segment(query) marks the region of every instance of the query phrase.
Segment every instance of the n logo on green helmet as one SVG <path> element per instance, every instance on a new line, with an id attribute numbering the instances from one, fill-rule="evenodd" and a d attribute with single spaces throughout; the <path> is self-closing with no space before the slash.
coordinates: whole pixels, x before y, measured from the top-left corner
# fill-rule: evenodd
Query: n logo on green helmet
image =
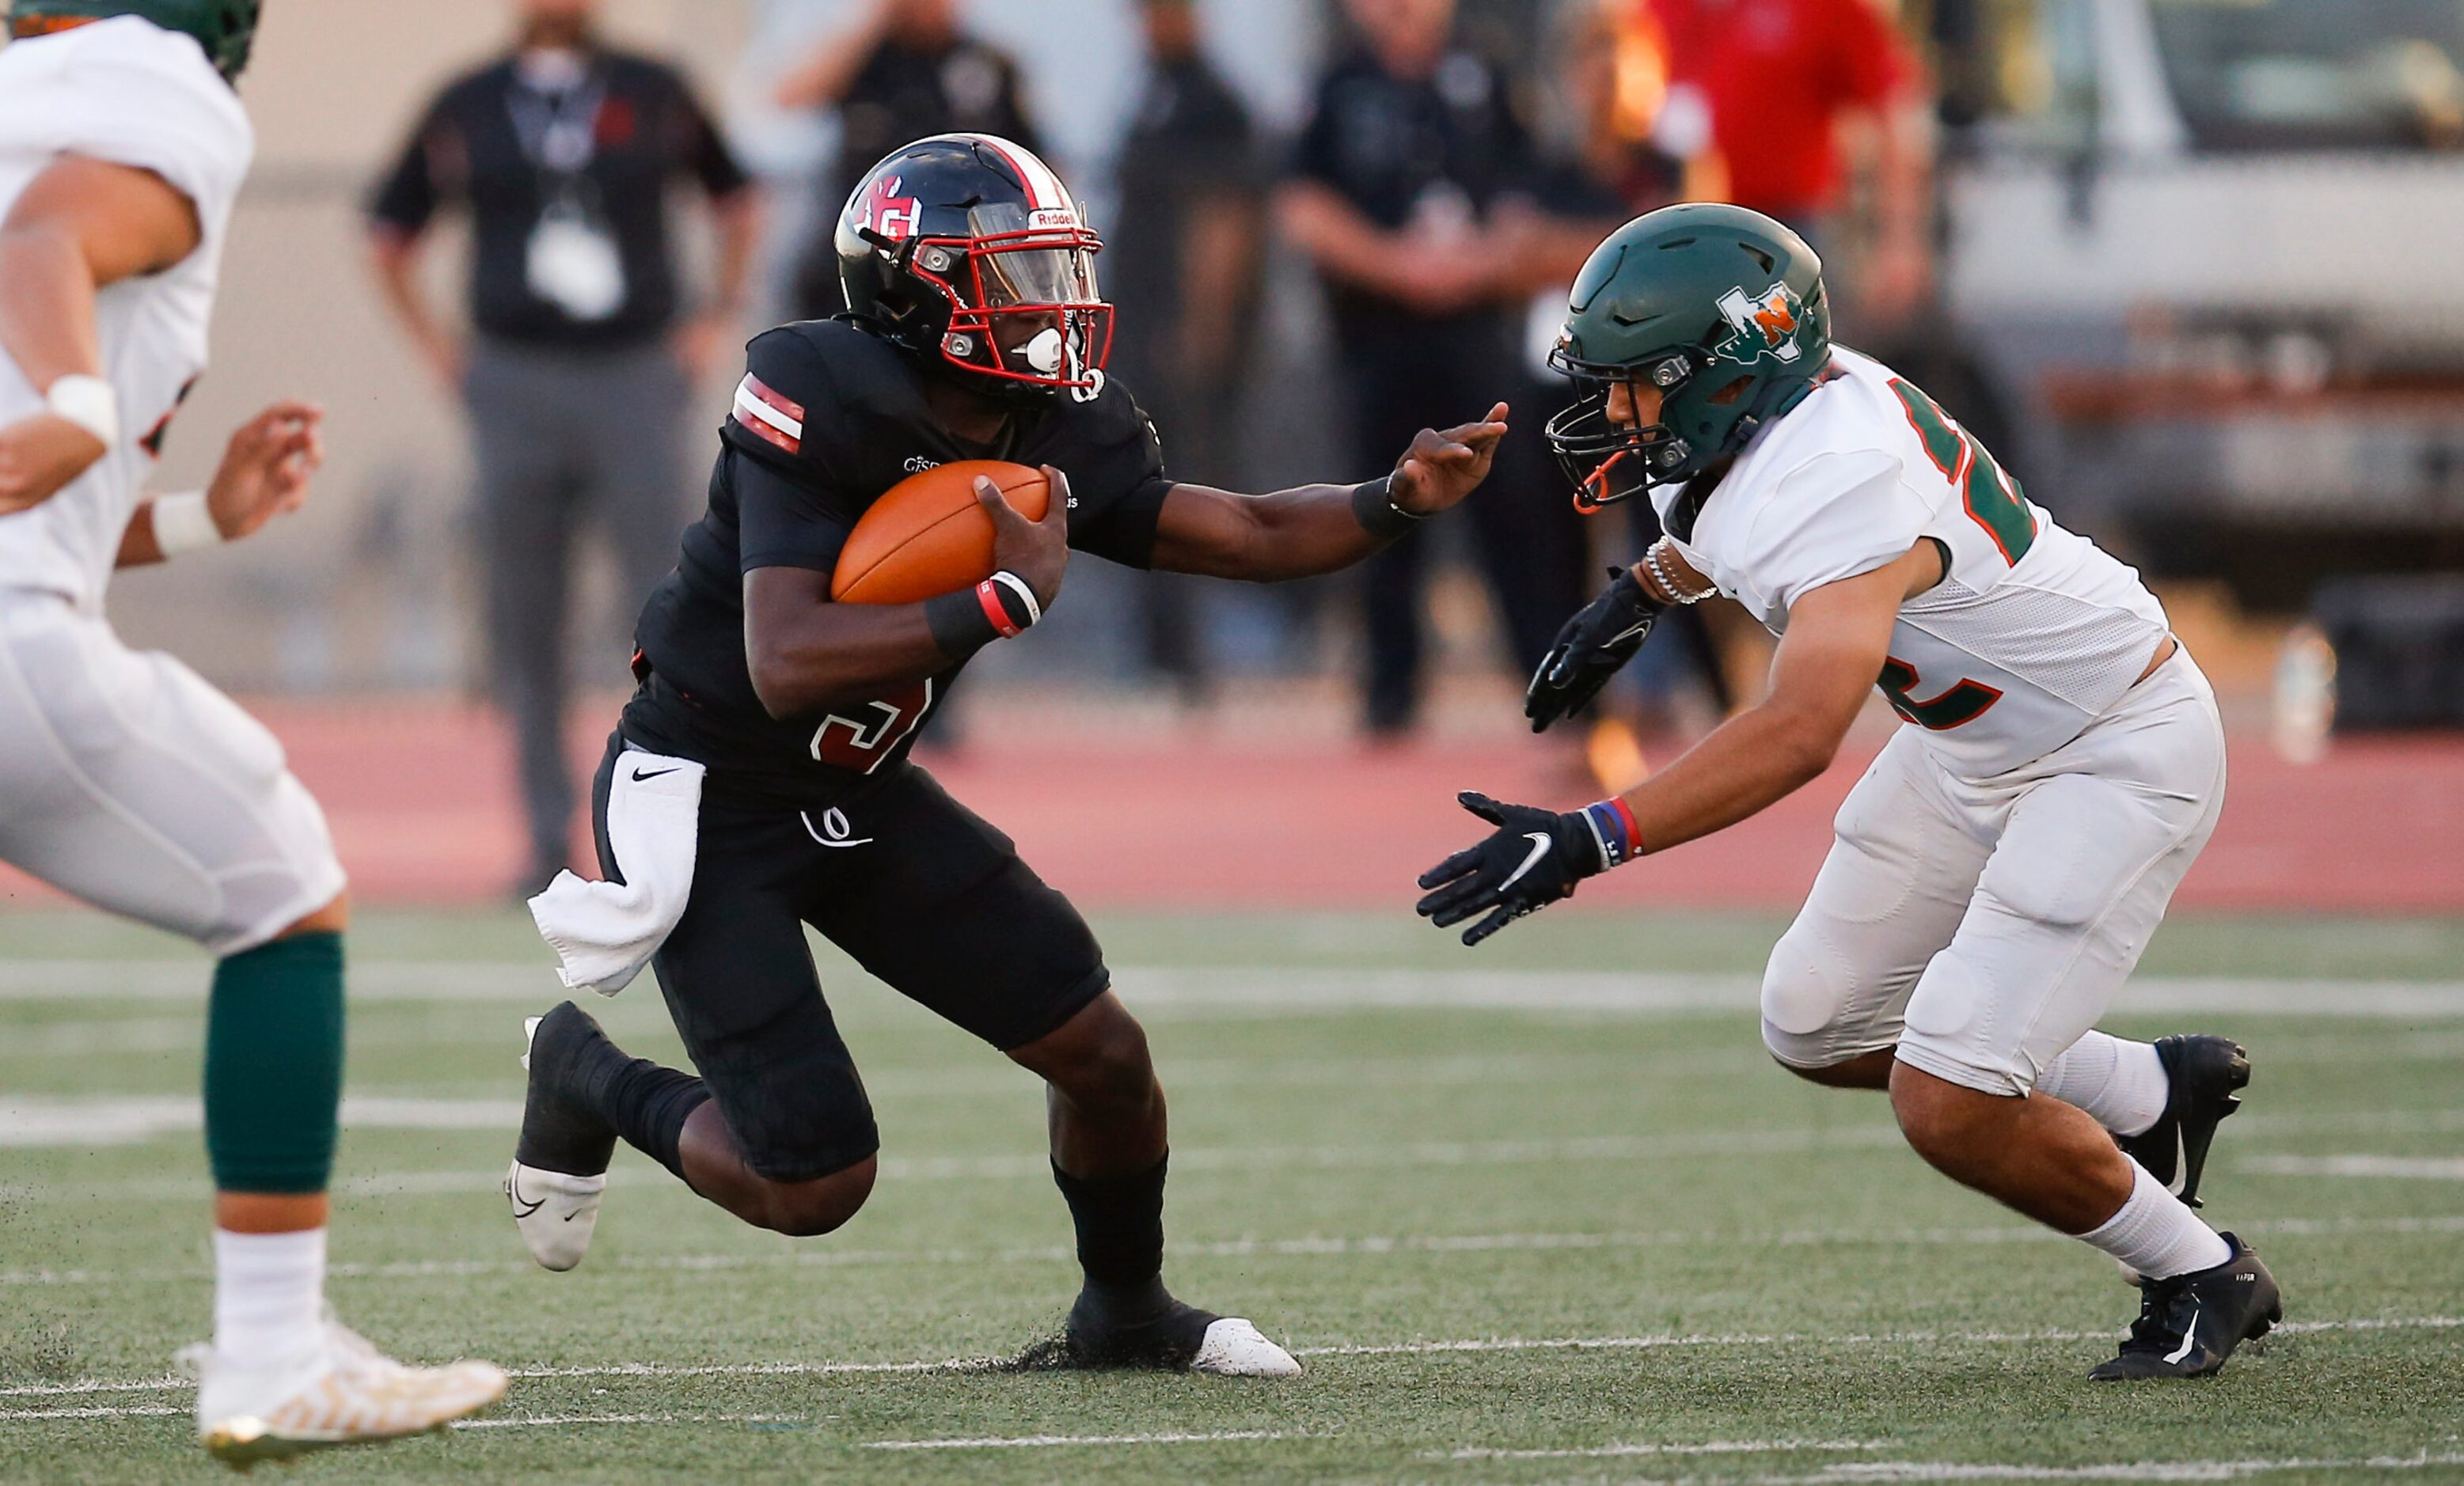
<path id="1" fill-rule="evenodd" d="M 1716 300 L 1716 306 L 1735 332 L 1718 346 L 1719 353 L 1728 359 L 1747 363 L 1770 355 L 1785 364 L 1798 360 L 1803 352 L 1794 336 L 1803 308 L 1796 295 L 1783 282 L 1776 282 L 1759 296 L 1749 295 L 1743 286 L 1732 287 Z"/>

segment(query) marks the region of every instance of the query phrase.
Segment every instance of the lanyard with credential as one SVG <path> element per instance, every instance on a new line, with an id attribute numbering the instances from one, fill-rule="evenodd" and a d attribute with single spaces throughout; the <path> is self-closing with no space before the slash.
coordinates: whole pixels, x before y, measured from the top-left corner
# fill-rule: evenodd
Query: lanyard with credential
<path id="1" fill-rule="evenodd" d="M 605 80 L 595 77 L 554 95 L 544 95 L 519 82 L 508 94 L 508 107 L 523 155 L 541 173 L 569 180 L 587 168 L 595 155 L 598 120 L 607 93 Z"/>

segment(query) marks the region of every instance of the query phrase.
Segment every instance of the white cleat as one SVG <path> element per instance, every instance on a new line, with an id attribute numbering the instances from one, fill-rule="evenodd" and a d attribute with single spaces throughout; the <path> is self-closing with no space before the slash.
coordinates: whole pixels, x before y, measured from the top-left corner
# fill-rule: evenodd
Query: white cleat
<path id="1" fill-rule="evenodd" d="M 269 1367 L 254 1367 L 201 1344 L 181 1354 L 199 1372 L 198 1425 L 200 1437 L 210 1456 L 244 1470 L 260 1461 L 356 1444 L 374 1443 L 435 1431 L 499 1400 L 507 1389 L 507 1374 L 492 1364 L 465 1360 L 438 1367 L 408 1367 L 383 1355 L 360 1336 L 329 1319 L 317 1344 L 301 1357 Z"/>
<path id="2" fill-rule="evenodd" d="M 1299 1363 L 1287 1350 L 1265 1337 L 1248 1320 L 1237 1318 L 1222 1318 L 1211 1322 L 1189 1365 L 1193 1372 L 1227 1376 L 1281 1378 L 1297 1376 L 1303 1371 Z"/>
<path id="3" fill-rule="evenodd" d="M 526 1166 L 517 1161 L 512 1163 L 503 1186 L 516 1224 L 532 1257 L 541 1266 L 553 1272 L 568 1272 L 581 1262 L 591 1241 L 606 1184 L 606 1175 L 577 1176 Z"/>

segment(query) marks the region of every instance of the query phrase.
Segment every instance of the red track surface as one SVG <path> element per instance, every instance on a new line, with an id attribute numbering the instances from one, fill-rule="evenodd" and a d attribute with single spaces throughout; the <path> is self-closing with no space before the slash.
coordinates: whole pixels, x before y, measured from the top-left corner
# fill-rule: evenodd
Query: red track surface
<path id="1" fill-rule="evenodd" d="M 951 790 L 1013 835 L 1043 876 L 1089 907 L 1396 908 L 1411 900 L 1414 875 L 1473 836 L 1476 823 L 1451 803 L 1458 788 L 1570 806 L 1584 798 L 1557 759 L 1511 737 L 1367 752 L 1339 741 L 1255 746 L 1202 732 L 1179 737 L 1123 728 L 1116 736 L 1032 734 L 996 758 L 982 750 L 934 765 Z M 2235 740 L 2230 798 L 2219 831 L 2182 889 L 2183 906 L 2250 911 L 2464 912 L 2464 739 L 2394 740 L 2341 744 L 2324 763 L 2295 767 L 2248 737 Z M 495 900 L 519 854 L 520 834 L 505 740 L 492 720 L 463 708 L 413 704 L 341 709 L 286 705 L 262 708 L 328 812 L 363 904 L 458 904 Z M 1875 746 L 1870 738 L 1814 786 L 1724 835 L 1621 871 L 1585 889 L 1580 907 L 1675 905 L 1786 910 L 1796 906 L 1827 848 L 1829 817 Z M 0 875 L 0 905 L 46 896 L 23 879 Z M 577 739 L 577 757 L 595 761 L 598 738 Z"/>

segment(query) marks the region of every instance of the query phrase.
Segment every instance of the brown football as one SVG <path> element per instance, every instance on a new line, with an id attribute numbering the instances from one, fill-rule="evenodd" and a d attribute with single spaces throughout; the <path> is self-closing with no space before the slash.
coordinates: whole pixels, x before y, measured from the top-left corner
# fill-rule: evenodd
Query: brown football
<path id="1" fill-rule="evenodd" d="M 970 587 L 990 577 L 994 570 L 994 526 L 973 491 L 978 476 L 991 477 L 1010 505 L 1030 520 L 1041 520 L 1048 508 L 1049 483 L 1042 470 L 1007 461 L 956 461 L 911 475 L 882 494 L 857 521 L 838 557 L 831 582 L 832 598 L 840 601 L 880 604 L 913 603 Z"/>

